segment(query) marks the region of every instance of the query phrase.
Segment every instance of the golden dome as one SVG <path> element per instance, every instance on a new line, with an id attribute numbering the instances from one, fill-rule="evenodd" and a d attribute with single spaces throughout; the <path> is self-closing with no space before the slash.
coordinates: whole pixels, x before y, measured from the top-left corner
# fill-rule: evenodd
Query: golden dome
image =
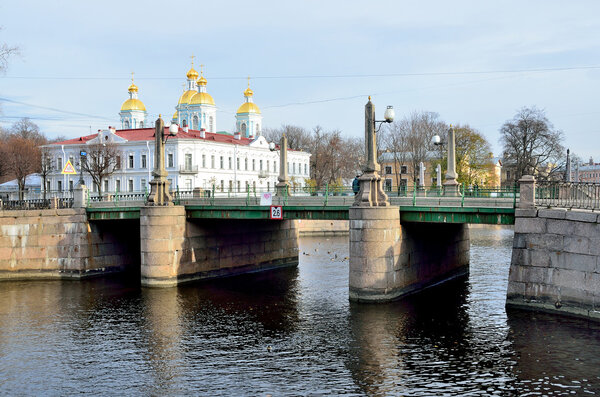
<path id="1" fill-rule="evenodd" d="M 124 102 L 121 108 L 121 111 L 136 110 L 146 111 L 146 110 L 145 106 L 141 100 L 133 98 L 130 98 Z"/>
<path id="2" fill-rule="evenodd" d="M 244 92 L 244 96 L 248 97 L 253 96 L 253 91 L 248 87 Z"/>
<path id="3" fill-rule="evenodd" d="M 128 92 L 138 92 L 138 88 L 132 81 L 132 83 L 128 88 Z"/>
<path id="4" fill-rule="evenodd" d="M 188 79 L 194 79 L 194 80 L 198 78 L 198 73 L 192 66 L 191 68 L 187 73 L 186 75 Z"/>
<path id="5" fill-rule="evenodd" d="M 191 97 L 198 93 L 194 90 L 189 90 L 185 92 L 184 92 L 180 98 L 178 104 L 189 104 Z"/>
<path id="6" fill-rule="evenodd" d="M 201 86 L 206 86 L 207 84 L 207 79 L 202 76 L 197 80 L 197 84 Z"/>
<path id="7" fill-rule="evenodd" d="M 202 104 L 215 105 L 215 103 L 211 95 L 207 93 L 203 92 L 199 92 L 194 95 L 191 98 L 189 102 L 190 105 L 198 105 Z"/>
<path id="8" fill-rule="evenodd" d="M 239 107 L 237 111 L 237 114 L 248 113 L 254 113 L 261 114 L 260 110 L 258 106 L 252 102 L 246 102 Z"/>
<path id="9" fill-rule="evenodd" d="M 174 111 L 176 112 L 173 114 L 172 120 L 177 120 L 178 118 L 178 111 Z"/>

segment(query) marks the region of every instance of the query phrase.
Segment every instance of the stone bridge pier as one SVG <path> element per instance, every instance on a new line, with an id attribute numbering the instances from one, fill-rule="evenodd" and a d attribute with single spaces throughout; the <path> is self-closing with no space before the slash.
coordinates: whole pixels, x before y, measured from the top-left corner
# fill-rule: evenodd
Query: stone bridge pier
<path id="1" fill-rule="evenodd" d="M 391 206 L 382 186 L 382 181 L 379 175 L 380 167 L 376 159 L 375 118 L 374 106 L 369 99 L 365 109 L 365 131 L 366 163 L 363 167 L 364 174 L 358 179 L 360 188 L 353 206 L 349 211 L 349 225 L 350 231 L 349 298 L 354 301 L 373 302 L 389 301 L 468 273 L 469 255 L 469 237 L 468 224 L 400 223 L 400 207 Z"/>

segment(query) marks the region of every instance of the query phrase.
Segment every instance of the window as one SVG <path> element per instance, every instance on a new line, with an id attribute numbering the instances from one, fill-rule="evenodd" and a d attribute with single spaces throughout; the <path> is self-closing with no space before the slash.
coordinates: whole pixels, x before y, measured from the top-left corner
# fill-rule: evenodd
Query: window
<path id="1" fill-rule="evenodd" d="M 385 166 L 385 174 L 392 174 L 392 167 L 390 166 Z M 386 179 L 386 183 L 387 185 L 387 181 Z"/>
<path id="2" fill-rule="evenodd" d="M 259 170 L 262 171 L 263 169 L 263 160 L 260 160 L 259 163 Z"/>
<path id="3" fill-rule="evenodd" d="M 245 138 L 246 134 L 246 130 L 247 128 L 245 123 L 242 123 L 241 132 L 243 137 L 244 136 Z"/>
<path id="4" fill-rule="evenodd" d="M 267 159 L 266 164 L 266 169 L 268 173 L 270 170 L 270 163 Z"/>
<path id="5" fill-rule="evenodd" d="M 117 179 L 115 182 L 115 190 L 116 192 L 120 192 L 121 190 L 121 181 Z"/>
<path id="6" fill-rule="evenodd" d="M 46 186 L 46 190 L 49 191 L 51 190 L 51 181 L 47 181 Z"/>
<path id="7" fill-rule="evenodd" d="M 73 181 L 71 180 L 69 180 L 69 191 L 73 191 Z"/>
<path id="8" fill-rule="evenodd" d="M 117 170 L 121 169 L 121 158 L 120 156 L 116 156 L 115 167 L 116 171 Z"/>
<path id="9" fill-rule="evenodd" d="M 228 168 L 231 169 L 232 169 L 232 159 L 230 156 L 228 159 Z"/>
<path id="10" fill-rule="evenodd" d="M 195 115 L 193 118 L 193 122 L 192 129 L 196 129 L 197 131 L 198 127 L 198 123 L 199 121 L 198 116 Z"/>
<path id="11" fill-rule="evenodd" d="M 144 128 L 144 122 L 142 121 L 140 121 L 139 126 L 140 128 Z"/>
<path id="12" fill-rule="evenodd" d="M 252 159 L 252 171 L 255 171 L 255 159 Z"/>
<path id="13" fill-rule="evenodd" d="M 134 157 L 131 153 L 129 156 L 128 165 L 129 168 L 134 168 Z"/>
<path id="14" fill-rule="evenodd" d="M 144 191 L 145 192 L 147 188 L 147 183 L 146 179 L 141 179 L 141 181 L 140 185 L 141 191 Z"/>
<path id="15" fill-rule="evenodd" d="M 236 158 L 236 167 L 238 171 L 240 168 L 240 159 L 238 158 Z"/>
<path id="16" fill-rule="evenodd" d="M 220 169 L 224 169 L 224 157 L 222 156 L 220 156 Z"/>
<path id="17" fill-rule="evenodd" d="M 57 189 L 58 191 L 62 191 L 62 181 L 58 180 L 60 181 L 57 181 Z"/>
<path id="18" fill-rule="evenodd" d="M 255 193 L 256 189 L 256 181 L 253 181 L 252 186 L 253 186 L 253 190 Z"/>
<path id="19" fill-rule="evenodd" d="M 220 180 L 220 189 L 223 193 L 224 189 L 224 180 Z"/>
<path id="20" fill-rule="evenodd" d="M 187 120 L 184 119 L 182 122 L 182 125 L 184 128 L 188 126 L 187 124 Z"/>
<path id="21" fill-rule="evenodd" d="M 506 179 L 509 180 L 510 180 L 510 172 L 508 169 L 506 172 Z"/>
<path id="22" fill-rule="evenodd" d="M 296 172 L 296 163 L 292 163 L 292 166 L 293 172 L 291 173 L 295 174 Z"/>
<path id="23" fill-rule="evenodd" d="M 107 179 L 108 180 L 104 180 L 104 192 L 108 192 L 109 190 L 109 180 Z"/>
<path id="24" fill-rule="evenodd" d="M 147 156 L 144 154 L 142 154 L 141 157 L 141 168 L 147 168 Z"/>
<path id="25" fill-rule="evenodd" d="M 240 182 L 240 181 L 237 181 L 237 191 L 240 192 L 240 187 L 241 189 Z"/>
<path id="26" fill-rule="evenodd" d="M 202 154 L 202 168 L 206 168 L 206 155 L 204 154 Z"/>
<path id="27" fill-rule="evenodd" d="M 188 191 L 192 190 L 192 180 L 190 179 L 186 179 L 185 184 L 186 190 Z"/>
<path id="28" fill-rule="evenodd" d="M 407 174 L 408 172 L 407 170 L 407 166 L 406 165 L 402 165 L 401 168 L 401 174 Z"/>
<path id="29" fill-rule="evenodd" d="M 248 160 L 246 157 L 244 160 L 245 165 L 245 169 L 247 172 L 248 168 Z"/>
<path id="30" fill-rule="evenodd" d="M 174 160 L 173 153 L 168 153 L 167 160 L 168 158 L 168 163 L 167 167 L 174 167 Z"/>
<path id="31" fill-rule="evenodd" d="M 270 182 L 267 182 L 267 191 L 270 191 Z"/>
<path id="32" fill-rule="evenodd" d="M 62 171 L 63 166 L 62 161 L 62 157 L 58 157 L 57 160 L 57 170 Z"/>
<path id="33" fill-rule="evenodd" d="M 213 168 L 214 170 L 215 166 L 215 156 L 213 155 L 211 155 L 211 168 Z"/>
<path id="34" fill-rule="evenodd" d="M 124 125 L 124 129 L 129 129 L 130 125 L 128 120 L 125 120 Z"/>
<path id="35" fill-rule="evenodd" d="M 233 188 L 233 181 L 229 180 L 228 185 L 229 185 L 228 189 L 230 193 L 231 192 Z"/>
<path id="36" fill-rule="evenodd" d="M 386 180 L 385 178 L 385 185 L 384 187 L 386 191 L 391 191 L 392 187 L 392 179 L 387 178 Z"/>
<path id="37" fill-rule="evenodd" d="M 304 167 L 304 174 L 307 175 L 308 175 L 308 170 L 307 172 L 308 167 L 307 169 L 307 165 L 305 162 Z"/>
<path id="38" fill-rule="evenodd" d="M 192 168 L 192 154 L 190 153 L 186 153 L 184 156 L 185 165 L 184 163 L 185 170 L 191 170 Z"/>
<path id="39" fill-rule="evenodd" d="M 134 190 L 134 183 L 133 179 L 129 179 L 128 182 L 128 190 L 129 192 L 133 192 Z"/>

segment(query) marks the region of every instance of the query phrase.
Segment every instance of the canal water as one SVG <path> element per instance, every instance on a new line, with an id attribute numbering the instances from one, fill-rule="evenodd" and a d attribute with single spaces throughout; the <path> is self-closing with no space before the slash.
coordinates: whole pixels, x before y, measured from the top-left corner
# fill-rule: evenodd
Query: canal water
<path id="1" fill-rule="evenodd" d="M 99 395 L 275 395 L 587 395 L 600 394 L 600 324 L 527 312 L 507 312 L 504 307 L 513 231 L 500 228 L 471 229 L 471 265 L 469 278 L 390 304 L 355 304 L 348 302 L 348 238 L 301 238 L 299 267 L 189 285 L 172 289 L 141 289 L 137 283 L 117 277 L 74 282 L 0 282 L 0 395 L 70 395 L 84 393 Z"/>

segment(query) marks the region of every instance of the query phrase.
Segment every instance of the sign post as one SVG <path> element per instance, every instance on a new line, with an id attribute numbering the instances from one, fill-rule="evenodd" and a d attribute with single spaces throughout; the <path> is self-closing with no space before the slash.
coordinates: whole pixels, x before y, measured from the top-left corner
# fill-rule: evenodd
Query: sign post
<path id="1" fill-rule="evenodd" d="M 283 220 L 283 213 L 282 206 L 270 206 L 270 219 L 277 220 Z"/>

